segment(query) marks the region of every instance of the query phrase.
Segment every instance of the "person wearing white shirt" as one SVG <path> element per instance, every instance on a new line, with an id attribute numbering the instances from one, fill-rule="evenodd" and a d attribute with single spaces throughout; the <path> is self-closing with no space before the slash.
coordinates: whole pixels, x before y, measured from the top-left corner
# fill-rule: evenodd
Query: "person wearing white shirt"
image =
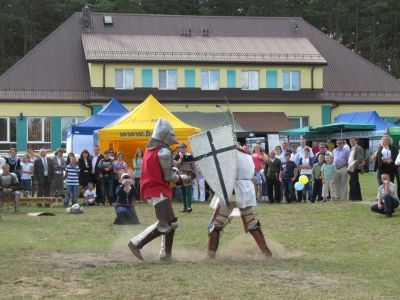
<path id="1" fill-rule="evenodd" d="M 377 197 L 377 203 L 371 206 L 371 211 L 377 213 L 383 214 L 387 217 L 391 217 L 397 207 L 399 207 L 399 199 L 396 194 L 395 189 L 395 185 L 390 180 L 390 176 L 384 172 L 381 176 L 382 185 L 379 186 Z"/>
<path id="2" fill-rule="evenodd" d="M 310 151 L 310 158 L 314 159 L 314 154 L 311 148 L 306 145 L 306 141 L 307 142 L 305 138 L 302 138 L 300 141 L 300 145 L 297 149 L 297 152 L 301 155 L 299 156 L 304 157 L 304 151 L 307 147 Z"/>

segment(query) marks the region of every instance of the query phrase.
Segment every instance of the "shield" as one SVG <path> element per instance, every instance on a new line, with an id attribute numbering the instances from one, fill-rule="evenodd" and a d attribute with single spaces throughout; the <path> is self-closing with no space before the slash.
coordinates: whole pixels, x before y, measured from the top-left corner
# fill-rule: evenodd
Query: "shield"
<path id="1" fill-rule="evenodd" d="M 224 126 L 189 137 L 189 141 L 191 145 L 191 151 L 198 166 L 201 172 L 211 189 L 229 206 L 229 199 L 232 195 L 237 171 L 237 160 L 236 139 L 231 126 Z"/>

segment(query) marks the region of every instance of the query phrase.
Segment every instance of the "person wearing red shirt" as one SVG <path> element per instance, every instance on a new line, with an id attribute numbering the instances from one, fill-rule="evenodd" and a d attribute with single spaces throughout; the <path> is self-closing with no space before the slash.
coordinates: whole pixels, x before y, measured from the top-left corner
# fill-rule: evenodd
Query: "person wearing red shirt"
<path id="1" fill-rule="evenodd" d="M 263 152 L 261 152 L 261 149 L 259 144 L 255 144 L 253 148 L 252 158 L 255 166 L 255 186 L 256 196 L 257 200 L 259 200 L 261 195 L 261 187 L 262 183 L 261 170 L 263 167 L 264 162 L 268 160 L 268 156 Z"/>
<path id="2" fill-rule="evenodd" d="M 128 246 L 134 256 L 143 261 L 141 251 L 142 247 L 157 237 L 162 236 L 160 259 L 164 259 L 169 260 L 171 257 L 172 247 L 175 230 L 178 226 L 171 202 L 172 192 L 170 185 L 171 182 L 181 185 L 192 179 L 178 173 L 177 169 L 172 167 L 172 163 L 171 152 L 169 148 L 172 144 L 177 144 L 178 142 L 171 125 L 167 120 L 160 118 L 156 124 L 151 138 L 147 145 L 143 160 L 140 187 L 141 199 L 147 200 L 154 206 L 157 222 L 151 225 L 143 231 L 131 239 Z"/>

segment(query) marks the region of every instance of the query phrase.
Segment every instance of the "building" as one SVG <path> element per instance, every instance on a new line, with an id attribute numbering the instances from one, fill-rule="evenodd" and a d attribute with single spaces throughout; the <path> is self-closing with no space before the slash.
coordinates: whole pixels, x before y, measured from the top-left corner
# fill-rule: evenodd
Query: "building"
<path id="1" fill-rule="evenodd" d="M 111 98 L 116 97 L 128 108 L 133 108 L 151 93 L 172 112 L 218 112 L 230 110 L 242 127 L 262 135 L 289 128 L 330 123 L 338 113 L 354 111 L 375 110 L 382 116 L 389 118 L 398 117 L 400 109 L 400 82 L 371 63 L 329 37 L 300 18 L 187 16 L 91 13 L 87 7 L 80 13 L 76 13 L 0 77 L 0 150 L 15 146 L 22 152 L 29 145 L 54 149 L 65 143 L 67 128 L 96 112 Z"/>

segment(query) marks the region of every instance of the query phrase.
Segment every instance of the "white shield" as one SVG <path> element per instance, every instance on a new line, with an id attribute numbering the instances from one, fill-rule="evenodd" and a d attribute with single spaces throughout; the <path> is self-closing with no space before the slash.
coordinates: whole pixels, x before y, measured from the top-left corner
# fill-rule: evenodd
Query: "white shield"
<path id="1" fill-rule="evenodd" d="M 229 204 L 229 199 L 233 192 L 237 169 L 237 160 L 236 139 L 231 126 L 225 126 L 191 136 L 189 139 L 191 147 L 191 151 L 200 170 L 208 184 L 211 188 L 220 198 L 224 200 L 227 205 Z"/>

